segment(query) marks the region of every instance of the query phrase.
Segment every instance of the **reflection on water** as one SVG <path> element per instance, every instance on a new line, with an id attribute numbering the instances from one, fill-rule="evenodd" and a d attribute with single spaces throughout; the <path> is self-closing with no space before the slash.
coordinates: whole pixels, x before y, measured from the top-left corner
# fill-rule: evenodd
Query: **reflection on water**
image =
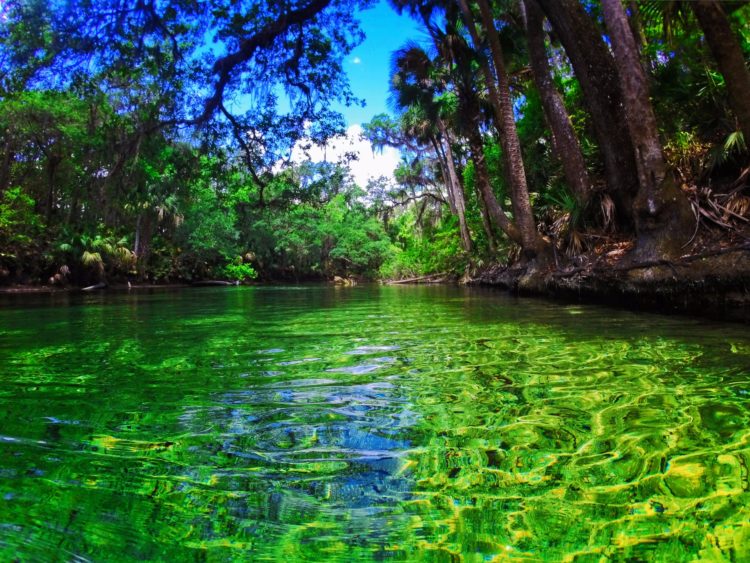
<path id="1" fill-rule="evenodd" d="M 47 297 L 3 300 L 0 307 L 0 560 L 205 559 L 347 561 L 359 560 L 502 561 L 635 559 L 664 560 L 750 560 L 750 342 L 745 327 L 519 299 L 492 292 L 454 288 L 365 287 L 309 288 L 225 288 L 144 294 L 73 297 L 52 304 Z"/>

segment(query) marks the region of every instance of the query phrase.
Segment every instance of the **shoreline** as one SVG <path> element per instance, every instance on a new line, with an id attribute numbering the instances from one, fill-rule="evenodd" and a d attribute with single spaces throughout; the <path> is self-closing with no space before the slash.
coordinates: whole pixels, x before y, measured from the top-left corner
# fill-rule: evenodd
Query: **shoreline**
<path id="1" fill-rule="evenodd" d="M 670 262 L 627 264 L 622 259 L 604 263 L 590 263 L 580 267 L 545 270 L 515 266 L 507 267 L 499 266 L 489 267 L 467 281 L 469 285 L 496 287 L 520 296 L 540 296 L 562 301 L 608 305 L 643 311 L 671 314 L 687 314 L 722 321 L 750 323 L 750 245 L 745 245 L 698 255 L 687 256 Z"/>
<path id="2" fill-rule="evenodd" d="M 601 257 L 579 266 L 536 268 L 532 265 L 491 265 L 474 274 L 460 280 L 452 274 L 434 274 L 406 280 L 380 280 L 380 283 L 399 285 L 425 285 L 458 284 L 496 288 L 518 296 L 546 298 L 565 303 L 584 303 L 614 306 L 631 310 L 667 314 L 683 314 L 721 321 L 750 323 L 750 243 L 696 255 L 690 255 L 668 262 L 629 264 L 623 255 L 613 258 Z M 212 284 L 200 283 L 131 284 L 115 283 L 86 292 L 83 287 L 60 287 L 45 285 L 19 285 L 0 287 L 0 295 L 54 295 L 132 291 L 188 289 Z M 342 285 L 338 280 L 325 280 L 328 285 Z M 218 285 L 235 286 L 228 283 L 212 283 Z"/>
<path id="3" fill-rule="evenodd" d="M 195 287 L 199 287 L 191 284 L 177 284 L 173 283 L 163 284 L 146 284 L 130 285 L 118 283 L 88 291 L 83 287 L 75 286 L 69 286 L 63 287 L 44 285 L 15 285 L 4 287 L 0 287 L 0 295 L 33 294 L 58 294 L 81 293 L 88 293 L 104 291 L 122 291 L 152 289 L 181 289 Z"/>

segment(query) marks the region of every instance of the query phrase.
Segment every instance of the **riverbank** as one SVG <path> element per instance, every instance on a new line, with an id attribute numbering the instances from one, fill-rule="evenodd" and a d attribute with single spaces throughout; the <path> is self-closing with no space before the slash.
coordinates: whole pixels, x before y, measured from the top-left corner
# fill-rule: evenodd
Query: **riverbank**
<path id="1" fill-rule="evenodd" d="M 76 286 L 33 285 L 10 285 L 12 286 L 0 287 L 0 294 L 19 294 L 74 293 L 87 291 L 87 288 Z M 89 291 L 98 291 L 113 290 L 117 291 L 130 290 L 171 289 L 180 289 L 192 287 L 198 287 L 198 285 L 167 283 L 169 284 L 125 284 L 117 283 L 93 288 Z M 226 285 L 234 285 L 229 283 Z"/>
<path id="2" fill-rule="evenodd" d="M 518 295 L 549 297 L 564 300 L 605 304 L 652 311 L 693 314 L 720 320 L 750 322 L 750 244 L 715 249 L 669 261 L 628 264 L 626 252 L 614 252 L 588 260 L 580 265 L 557 268 L 538 269 L 520 266 L 493 266 L 476 273 L 467 280 L 467 284 L 499 287 Z"/>
<path id="3" fill-rule="evenodd" d="M 625 252 L 612 251 L 598 256 L 579 257 L 578 264 L 539 268 L 517 265 L 493 265 L 466 276 L 460 280 L 454 275 L 444 273 L 388 282 L 395 284 L 447 284 L 459 283 L 495 287 L 516 295 L 552 298 L 567 302 L 596 303 L 640 310 L 669 313 L 684 313 L 720 320 L 750 323 L 750 244 L 746 243 L 685 256 L 671 262 L 629 263 Z M 82 287 L 64 287 L 44 285 L 15 285 L 0 288 L 0 294 L 76 293 L 85 291 Z M 95 291 L 137 291 L 159 289 L 181 289 L 205 285 L 206 281 L 195 284 L 130 284 L 114 283 Z M 357 285 L 355 280 L 335 278 L 327 282 L 336 285 Z"/>

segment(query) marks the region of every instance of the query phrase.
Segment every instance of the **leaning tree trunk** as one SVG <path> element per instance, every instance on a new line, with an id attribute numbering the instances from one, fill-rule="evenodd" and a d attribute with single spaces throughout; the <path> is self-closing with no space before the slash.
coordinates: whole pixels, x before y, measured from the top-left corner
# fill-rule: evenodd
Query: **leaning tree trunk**
<path id="1" fill-rule="evenodd" d="M 484 153 L 484 147 L 478 125 L 478 115 L 469 127 L 467 134 L 471 159 L 474 164 L 476 185 L 481 195 L 481 199 L 493 224 L 505 233 L 508 237 L 519 245 L 523 244 L 520 232 L 511 219 L 505 214 L 492 189 L 489 179 L 489 173 Z"/>
<path id="2" fill-rule="evenodd" d="M 495 235 L 492 228 L 492 224 L 487 211 L 487 206 L 484 202 L 484 199 L 481 191 L 477 185 L 475 188 L 475 194 L 477 198 L 483 229 L 487 238 L 488 248 L 491 255 L 495 255 L 497 251 L 497 243 Z"/>
<path id="3" fill-rule="evenodd" d="M 433 147 L 440 170 L 447 192 L 447 199 L 451 214 L 456 215 L 457 211 L 454 195 L 453 187 L 448 174 L 445 151 L 442 146 L 442 141 L 432 134 L 429 139 Z"/>
<path id="4" fill-rule="evenodd" d="M 576 199 L 582 206 L 586 205 L 591 195 L 591 183 L 579 142 L 560 94 L 557 90 L 554 83 L 545 44 L 545 34 L 543 26 L 544 16 L 535 0 L 524 0 L 526 15 L 526 31 L 531 69 L 534 81 L 540 94 L 543 109 L 552 134 L 552 144 L 556 155 L 560 159 L 565 177 Z"/>
<path id="5" fill-rule="evenodd" d="M 636 0 L 627 0 L 630 17 L 628 20 L 629 26 L 637 45 L 640 56 L 643 57 L 643 50 L 647 45 L 647 41 L 641 21 L 640 11 Z"/>
<path id="6" fill-rule="evenodd" d="M 650 206 L 656 206 L 653 197 L 666 173 L 666 167 L 659 138 L 655 115 L 650 102 L 646 75 L 641 65 L 636 45 L 629 27 L 628 20 L 620 0 L 602 0 L 603 14 L 613 48 L 615 60 L 618 66 L 622 97 L 627 118 L 628 129 L 635 151 L 636 168 L 639 182 L 639 192 L 644 191 L 649 193 Z"/>
<path id="7" fill-rule="evenodd" d="M 639 186 L 633 156 L 634 152 L 628 131 L 615 63 L 594 21 L 586 12 L 579 0 L 537 0 L 547 17 L 565 49 L 581 87 L 585 103 L 591 116 L 594 132 L 602 154 L 608 188 L 615 203 L 619 217 L 627 225 L 635 224 L 632 217 L 632 202 Z"/>
<path id="8" fill-rule="evenodd" d="M 459 220 L 459 226 L 463 248 L 469 254 L 472 250 L 472 242 L 471 237 L 466 220 L 466 208 L 464 192 L 456 171 L 454 157 L 450 137 L 442 119 L 438 118 L 437 124 L 442 137 L 445 141 L 445 161 L 448 172 L 448 179 L 449 183 L 452 187 L 453 197 L 457 216 Z"/>
<path id="9" fill-rule="evenodd" d="M 717 0 L 698 0 L 690 3 L 725 81 L 731 106 L 735 114 L 746 143 L 750 144 L 750 73 L 747 68 L 742 49 L 730 25 L 729 21 L 723 8 Z"/>
<path id="10" fill-rule="evenodd" d="M 520 242 L 524 256 L 530 260 L 544 253 L 546 244 L 537 230 L 531 206 L 521 149 L 514 118 L 508 78 L 504 63 L 502 50 L 489 8 L 484 0 L 479 0 L 483 25 L 490 40 L 490 46 L 497 82 L 496 83 L 488 63 L 482 57 L 480 61 L 489 92 L 501 145 L 505 168 L 510 187 L 514 221 L 520 236 Z M 466 0 L 459 0 L 459 4 L 476 50 L 480 53 L 482 47 L 473 16 Z"/>
<path id="11" fill-rule="evenodd" d="M 639 187 L 634 203 L 637 239 L 635 254 L 639 259 L 652 260 L 675 256 L 690 236 L 692 214 L 688 201 L 676 186 L 673 178 L 668 173 L 658 135 L 656 119 L 649 97 L 648 80 L 640 61 L 638 49 L 620 0 L 602 0 L 603 11 L 619 70 L 622 96 L 626 111 L 628 128 L 634 148 Z"/>

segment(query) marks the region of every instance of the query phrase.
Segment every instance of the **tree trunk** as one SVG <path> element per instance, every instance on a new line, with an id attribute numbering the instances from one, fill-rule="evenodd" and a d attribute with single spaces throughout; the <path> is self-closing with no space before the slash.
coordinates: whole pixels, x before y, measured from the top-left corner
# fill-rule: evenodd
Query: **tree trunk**
<path id="1" fill-rule="evenodd" d="M 602 5 L 604 17 L 611 41 L 616 62 L 618 66 L 622 97 L 626 112 L 628 129 L 635 152 L 636 167 L 639 183 L 639 192 L 644 191 L 649 194 L 649 207 L 655 206 L 654 196 L 666 173 L 666 167 L 658 134 L 656 119 L 649 97 L 647 77 L 641 65 L 636 45 L 629 27 L 628 20 L 620 0 L 602 0 Z"/>
<path id="2" fill-rule="evenodd" d="M 591 183 L 579 142 L 560 94 L 554 84 L 545 44 L 545 37 L 543 25 L 544 16 L 535 0 L 524 0 L 526 12 L 526 32 L 533 79 L 539 91 L 544 112 L 552 134 L 553 149 L 561 162 L 566 180 L 580 205 L 586 206 L 591 194 Z"/>
<path id="3" fill-rule="evenodd" d="M 746 143 L 750 145 L 750 73 L 747 68 L 742 49 L 731 27 L 726 14 L 720 3 L 714 0 L 699 0 L 690 3 L 712 53 L 725 80 L 731 106 L 735 114 Z"/>
<path id="4" fill-rule="evenodd" d="M 46 208 L 46 221 L 49 226 L 51 219 L 55 206 L 55 174 L 58 166 L 62 159 L 53 153 L 48 158 L 48 171 L 47 169 L 48 177 L 47 197 Z"/>
<path id="5" fill-rule="evenodd" d="M 445 159 L 450 183 L 453 187 L 454 200 L 459 221 L 459 225 L 462 242 L 465 252 L 470 253 L 472 249 L 472 244 L 471 235 L 466 220 L 466 208 L 464 192 L 455 167 L 455 162 L 449 133 L 442 120 L 438 117 L 437 124 L 442 136 L 445 140 Z"/>
<path id="6" fill-rule="evenodd" d="M 692 224 L 692 214 L 688 201 L 676 186 L 673 179 L 668 178 L 655 116 L 649 97 L 648 79 L 641 64 L 636 43 L 620 0 L 602 0 L 603 12 L 619 71 L 622 96 L 626 111 L 628 128 L 635 151 L 635 157 L 639 188 L 634 204 L 637 239 L 635 253 L 639 260 L 651 260 L 673 257 L 689 238 Z"/>
<path id="7" fill-rule="evenodd" d="M 142 282 L 146 279 L 146 268 L 150 252 L 150 244 L 153 233 L 154 223 L 154 216 L 150 209 L 145 209 L 137 217 L 134 247 L 134 252 L 136 259 L 136 263 L 138 276 L 138 280 Z"/>
<path id="8" fill-rule="evenodd" d="M 495 195 L 490 184 L 488 171 L 484 153 L 484 147 L 478 126 L 479 116 L 475 115 L 468 132 L 469 147 L 471 154 L 471 159 L 474 164 L 476 185 L 481 195 L 481 200 L 492 222 L 512 240 L 522 246 L 522 238 L 517 227 L 504 212 Z"/>
<path id="9" fill-rule="evenodd" d="M 574 72 L 580 83 L 585 102 L 591 115 L 593 128 L 602 154 L 608 188 L 616 207 L 622 227 L 633 225 L 632 204 L 638 185 L 632 145 L 627 128 L 627 122 L 620 92 L 616 66 L 599 29 L 578 0 L 537 0 L 563 45 L 573 67 Z"/>
<path id="10" fill-rule="evenodd" d="M 71 225 L 76 225 L 78 221 L 79 207 L 79 200 L 78 191 L 76 190 L 73 195 L 70 206 L 68 216 L 68 223 Z"/>
<path id="11" fill-rule="evenodd" d="M 478 205 L 482 222 L 483 229 L 487 238 L 489 251 L 492 256 L 497 253 L 497 246 L 490 218 L 481 192 L 476 185 L 476 194 L 478 201 Z"/>
<path id="12" fill-rule="evenodd" d="M 15 158 L 15 154 L 10 145 L 10 142 L 4 146 L 3 155 L 4 157 L 2 167 L 0 167 L 0 198 L 3 195 L 10 185 L 11 177 L 11 170 L 12 164 Z"/>
<path id="13" fill-rule="evenodd" d="M 641 56 L 644 48 L 647 46 L 647 41 L 641 21 L 640 11 L 636 0 L 627 0 L 628 4 L 628 10 L 630 13 L 630 17 L 628 18 L 628 22 L 639 52 L 639 56 Z"/>
<path id="14" fill-rule="evenodd" d="M 482 22 L 488 36 L 497 82 L 496 84 L 488 63 L 482 58 L 481 63 L 490 96 L 500 140 L 506 173 L 509 181 L 514 219 L 520 238 L 520 242 L 525 258 L 534 259 L 544 248 L 545 244 L 537 230 L 531 207 L 520 144 L 515 123 L 508 79 L 504 64 L 502 50 L 489 8 L 485 0 L 479 0 Z M 459 4 L 476 50 L 481 53 L 481 41 L 477 32 L 473 16 L 466 0 L 459 0 Z"/>
<path id="15" fill-rule="evenodd" d="M 439 166 L 444 185 L 446 186 L 447 194 L 447 198 L 451 214 L 456 215 L 457 211 L 454 195 L 453 186 L 447 170 L 446 156 L 440 140 L 433 135 L 430 135 L 430 141 L 433 146 Z"/>

